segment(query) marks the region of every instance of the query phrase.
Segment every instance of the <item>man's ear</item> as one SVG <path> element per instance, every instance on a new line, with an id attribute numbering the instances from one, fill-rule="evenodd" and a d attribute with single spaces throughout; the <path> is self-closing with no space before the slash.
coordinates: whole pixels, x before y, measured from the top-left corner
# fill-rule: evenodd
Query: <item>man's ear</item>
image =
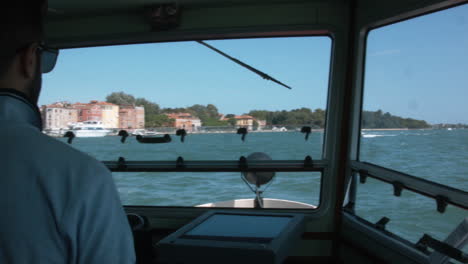
<path id="1" fill-rule="evenodd" d="M 37 43 L 33 43 L 26 48 L 19 54 L 20 56 L 20 63 L 21 73 L 25 79 L 32 79 L 35 77 L 36 71 L 36 67 L 39 67 L 38 62 L 39 64 L 37 53 L 38 45 Z"/>

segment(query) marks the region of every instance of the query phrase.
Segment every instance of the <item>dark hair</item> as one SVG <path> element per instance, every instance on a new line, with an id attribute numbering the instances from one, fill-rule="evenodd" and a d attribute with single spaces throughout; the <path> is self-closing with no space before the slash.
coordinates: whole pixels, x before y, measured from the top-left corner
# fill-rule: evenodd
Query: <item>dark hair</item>
<path id="1" fill-rule="evenodd" d="M 10 66 L 14 57 L 15 57 L 17 50 L 31 43 L 41 41 L 43 34 L 43 25 L 42 20 L 47 8 L 45 0 L 15 0 L 2 4 L 0 11 L 0 78 L 4 75 Z"/>

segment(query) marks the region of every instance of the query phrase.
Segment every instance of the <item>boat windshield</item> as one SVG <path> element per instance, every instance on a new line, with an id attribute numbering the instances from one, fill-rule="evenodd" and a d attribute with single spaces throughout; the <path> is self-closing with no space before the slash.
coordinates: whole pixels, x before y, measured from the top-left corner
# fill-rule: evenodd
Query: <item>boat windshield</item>
<path id="1" fill-rule="evenodd" d="M 292 37 L 215 40 L 86 48 L 62 50 L 55 70 L 44 77 L 41 110 L 45 113 L 50 105 L 60 105 L 69 111 L 58 125 L 46 117 L 44 121 L 47 132 L 58 128 L 65 132 L 70 125 L 92 120 L 97 127 L 84 127 L 94 132 L 76 134 L 72 146 L 93 156 L 102 161 L 116 161 L 121 157 L 128 161 L 176 161 L 180 158 L 184 161 L 238 161 L 256 152 L 262 152 L 260 159 L 283 160 L 304 162 L 308 155 L 313 160 L 321 160 L 323 145 L 332 43 L 330 37 Z M 113 173 L 124 204 L 141 205 L 167 205 L 190 206 L 219 201 L 253 197 L 239 172 L 210 172 L 203 173 L 145 173 Z M 265 193 L 266 197 L 292 200 L 315 205 L 319 204 L 321 172 L 278 172 L 270 189 Z M 122 143 L 118 134 L 122 129 L 130 136 Z M 157 144 L 141 143 L 145 141 L 161 141 Z M 66 138 L 56 138 L 65 142 Z"/>

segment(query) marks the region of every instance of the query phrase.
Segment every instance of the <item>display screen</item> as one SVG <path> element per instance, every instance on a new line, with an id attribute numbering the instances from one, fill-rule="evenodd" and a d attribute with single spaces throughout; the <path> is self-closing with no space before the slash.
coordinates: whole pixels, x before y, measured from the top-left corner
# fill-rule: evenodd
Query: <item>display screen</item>
<path id="1" fill-rule="evenodd" d="M 280 216 L 270 215 L 266 216 L 252 215 L 215 214 L 214 214 L 198 225 L 184 234 L 183 238 L 209 239 L 213 240 L 236 241 L 250 241 L 265 242 L 270 241 L 279 235 L 291 221 L 293 217 L 291 216 Z"/>

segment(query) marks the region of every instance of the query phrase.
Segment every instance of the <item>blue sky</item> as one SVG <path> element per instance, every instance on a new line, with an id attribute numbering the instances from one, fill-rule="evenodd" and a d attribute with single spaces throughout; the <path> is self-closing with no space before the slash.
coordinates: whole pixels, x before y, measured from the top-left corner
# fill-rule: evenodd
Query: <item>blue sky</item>
<path id="1" fill-rule="evenodd" d="M 468 123 L 468 4 L 374 30 L 368 36 L 365 85 L 364 109 L 372 110 L 381 109 L 393 114 L 423 119 L 433 123 L 447 122 L 452 123 Z"/>
<path id="2" fill-rule="evenodd" d="M 331 40 L 327 37 L 252 39 L 212 41 L 207 42 L 227 53 L 258 68 L 292 87 L 293 91 L 271 82 L 267 81 L 207 48 L 195 42 L 185 42 L 121 46 L 67 50 L 61 52 L 55 71 L 44 76 L 44 86 L 41 101 L 47 103 L 59 100 L 78 101 L 87 101 L 93 99 L 104 100 L 105 96 L 114 91 L 122 91 L 157 102 L 163 107 L 182 107 L 197 104 L 215 104 L 222 113 L 233 113 L 240 114 L 253 109 L 291 109 L 304 106 L 315 108 L 325 108 L 330 56 Z"/>
<path id="3" fill-rule="evenodd" d="M 46 104 L 58 101 L 85 102 L 95 99 L 103 101 L 110 92 L 121 91 L 156 102 L 163 107 L 183 107 L 195 104 L 215 104 L 222 113 L 242 114 L 254 109 L 279 110 L 306 107 L 313 109 L 326 107 L 331 48 L 331 39 L 323 37 L 256 39 L 209 41 L 215 47 L 267 73 L 292 87 L 292 91 L 272 82 L 267 81 L 197 43 L 191 42 L 133 45 L 62 50 L 55 71 L 43 76 L 43 92 L 38 104 Z M 468 123 L 468 7 L 466 5 L 374 30 L 369 34 L 367 50 L 364 107 L 367 111 L 381 109 L 392 114 L 426 120 L 431 123 L 456 122 Z"/>

